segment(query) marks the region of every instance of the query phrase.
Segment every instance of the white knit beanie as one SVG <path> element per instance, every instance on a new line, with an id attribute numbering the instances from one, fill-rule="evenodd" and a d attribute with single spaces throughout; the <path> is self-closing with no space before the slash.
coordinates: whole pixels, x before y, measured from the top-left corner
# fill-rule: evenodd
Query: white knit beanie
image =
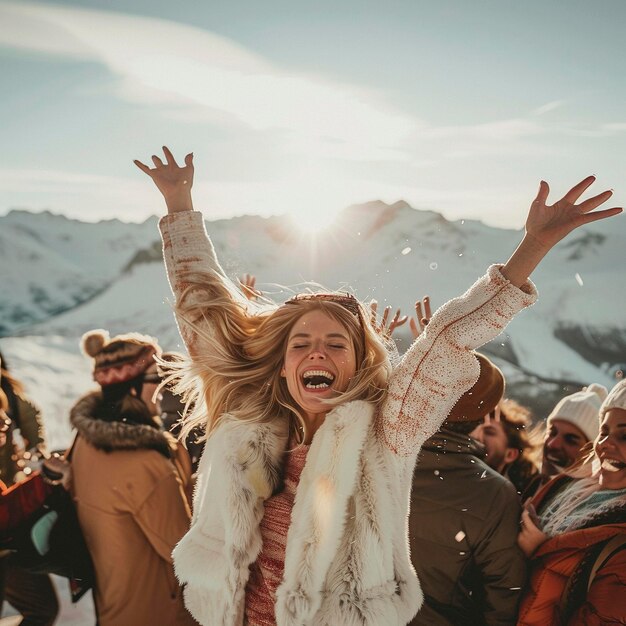
<path id="1" fill-rule="evenodd" d="M 559 401 L 547 419 L 548 429 L 552 420 L 557 419 L 568 422 L 578 427 L 585 435 L 589 441 L 594 441 L 599 431 L 599 415 L 603 400 L 607 399 L 608 390 L 602 385 L 594 383 L 580 391 L 565 397 Z"/>
<path id="2" fill-rule="evenodd" d="M 606 413 L 611 409 L 617 408 L 626 410 L 626 380 L 622 380 L 615 385 L 602 404 L 599 415 L 601 421 Z"/>

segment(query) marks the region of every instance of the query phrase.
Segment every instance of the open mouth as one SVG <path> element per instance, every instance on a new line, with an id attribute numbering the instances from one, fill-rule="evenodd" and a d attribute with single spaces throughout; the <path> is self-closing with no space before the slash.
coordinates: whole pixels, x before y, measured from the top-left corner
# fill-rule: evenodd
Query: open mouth
<path id="1" fill-rule="evenodd" d="M 605 471 L 612 472 L 617 472 L 626 469 L 626 463 L 619 461 L 615 459 L 605 458 L 602 462 L 601 468 Z"/>
<path id="2" fill-rule="evenodd" d="M 303 373 L 302 378 L 305 389 L 318 390 L 329 389 L 334 381 L 335 377 L 330 371 L 319 369 L 315 370 L 309 370 Z"/>
<path id="3" fill-rule="evenodd" d="M 567 460 L 561 457 L 556 456 L 552 455 L 546 455 L 546 460 L 554 466 L 560 468 L 565 468 L 567 465 Z"/>

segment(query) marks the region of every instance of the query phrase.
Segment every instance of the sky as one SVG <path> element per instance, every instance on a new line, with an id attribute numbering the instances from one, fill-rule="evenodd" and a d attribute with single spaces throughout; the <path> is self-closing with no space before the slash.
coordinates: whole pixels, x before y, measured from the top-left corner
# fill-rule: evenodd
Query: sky
<path id="1" fill-rule="evenodd" d="M 113 218 L 136 222 L 164 211 L 164 204 L 149 179 L 132 164 L 134 157 L 146 162 L 165 144 L 179 157 L 193 150 L 196 167 L 194 203 L 210 220 L 244 214 L 289 214 L 302 224 L 327 225 L 344 206 L 378 199 L 391 203 L 403 199 L 415 207 L 437 210 L 450 219 L 473 218 L 499 227 L 520 227 L 541 178 L 550 182 L 554 199 L 588 174 L 598 175 L 597 190 L 615 188 L 612 206 L 625 205 L 626 101 L 625 0 L 525 0 L 429 0 L 319 0 L 313 3 L 290 0 L 187 1 L 141 0 L 76 0 L 38 3 L 0 0 L 0 137 L 0 215 L 14 208 L 46 210 L 89 221 Z"/>

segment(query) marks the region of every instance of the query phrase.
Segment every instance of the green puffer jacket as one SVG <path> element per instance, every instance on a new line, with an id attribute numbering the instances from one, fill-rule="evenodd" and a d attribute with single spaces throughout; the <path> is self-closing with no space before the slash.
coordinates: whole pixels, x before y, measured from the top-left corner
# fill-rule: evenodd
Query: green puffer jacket
<path id="1" fill-rule="evenodd" d="M 520 503 L 512 483 L 482 462 L 484 447 L 469 437 L 442 429 L 424 444 L 415 470 L 411 498 L 409 529 L 412 559 L 424 592 L 425 603 L 409 626 L 454 626 L 507 625 L 515 623 L 520 595 L 526 576 L 526 560 L 516 543 L 519 527 Z"/>
<path id="2" fill-rule="evenodd" d="M 24 440 L 27 449 L 43 446 L 45 439 L 45 434 L 41 412 L 39 408 L 27 398 L 19 394 L 15 394 L 15 403 L 11 404 L 16 407 L 17 411 L 10 409 L 8 414 L 12 422 L 10 430 L 11 434 L 5 445 L 0 448 L 0 480 L 8 485 L 13 484 L 15 475 L 18 469 L 16 462 L 16 451 L 12 439 L 13 431 L 19 429 L 21 435 Z"/>

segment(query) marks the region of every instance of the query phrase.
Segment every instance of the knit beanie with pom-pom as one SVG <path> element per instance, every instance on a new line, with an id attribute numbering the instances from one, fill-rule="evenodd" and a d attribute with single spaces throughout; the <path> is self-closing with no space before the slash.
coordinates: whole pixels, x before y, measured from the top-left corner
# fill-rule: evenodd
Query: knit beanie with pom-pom
<path id="1" fill-rule="evenodd" d="M 594 383 L 560 400 L 547 418 L 547 428 L 550 428 L 551 421 L 556 419 L 568 422 L 579 428 L 590 442 L 596 439 L 599 431 L 599 415 L 601 406 L 608 393 L 607 389 L 601 384 Z"/>
<path id="2" fill-rule="evenodd" d="M 83 336 L 81 342 L 82 351 L 94 360 L 93 378 L 102 387 L 129 381 L 139 376 L 153 364 L 155 356 L 160 356 L 162 351 L 156 339 L 147 335 L 136 333 L 131 333 L 120 335 L 110 338 L 109 333 L 101 328 L 87 332 Z"/>
<path id="3" fill-rule="evenodd" d="M 622 380 L 615 385 L 602 404 L 600 411 L 600 422 L 604 417 L 604 416 L 610 409 L 621 409 L 626 410 L 626 380 Z"/>

